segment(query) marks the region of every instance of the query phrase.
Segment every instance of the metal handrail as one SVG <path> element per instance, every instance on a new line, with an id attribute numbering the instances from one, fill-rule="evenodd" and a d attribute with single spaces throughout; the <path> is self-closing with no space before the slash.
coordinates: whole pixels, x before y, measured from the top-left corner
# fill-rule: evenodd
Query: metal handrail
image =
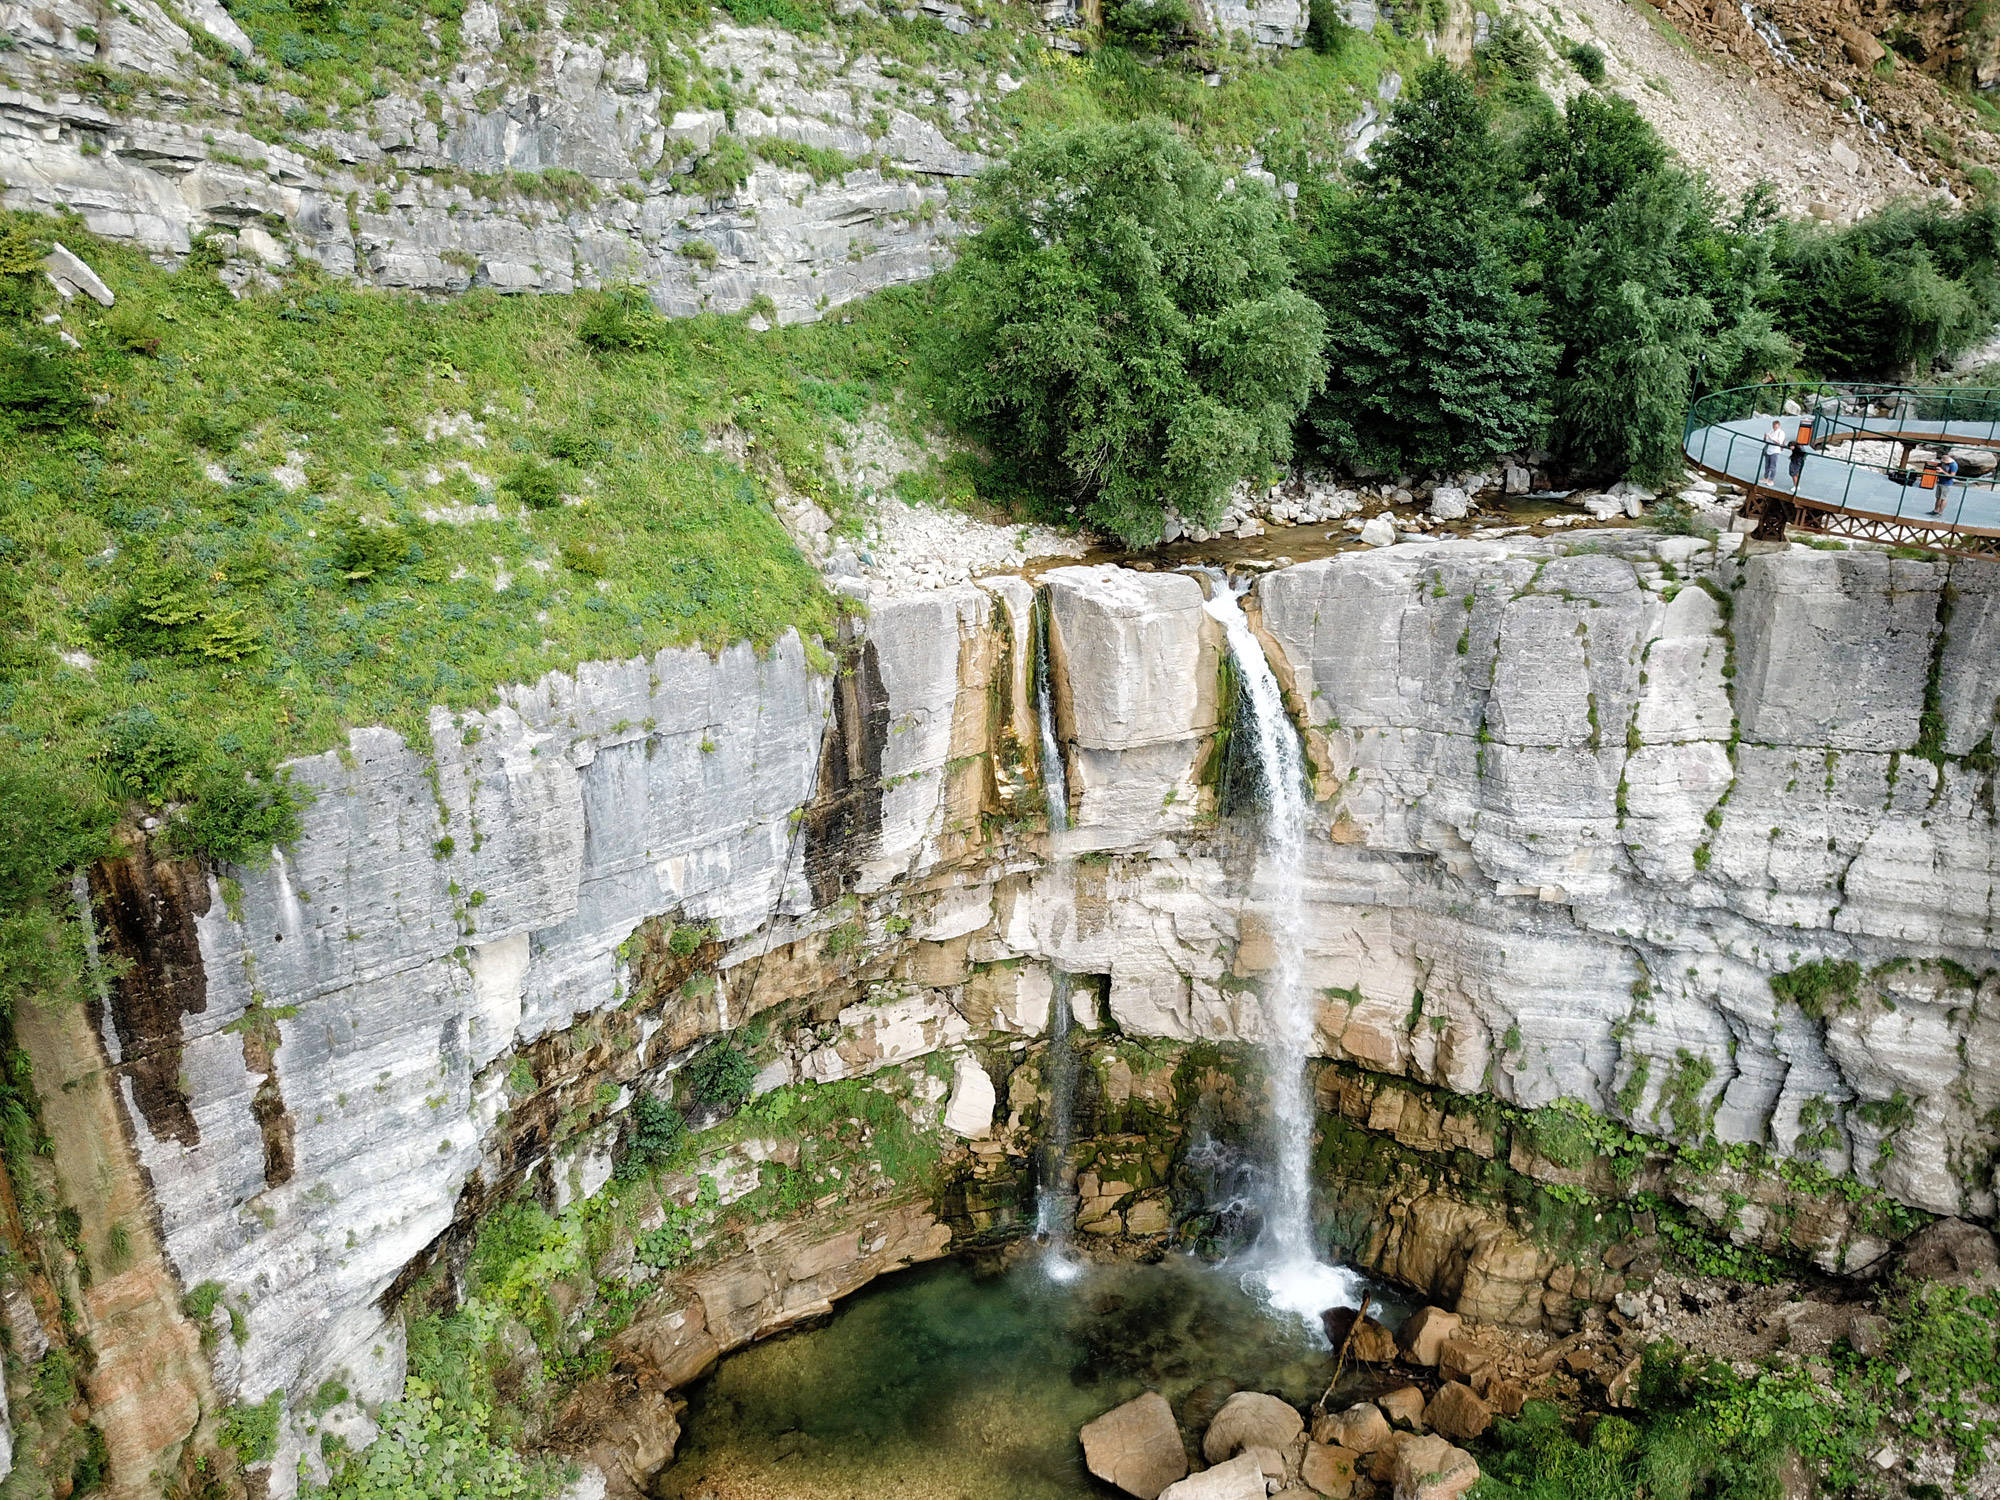
<path id="1" fill-rule="evenodd" d="M 1744 486 L 1750 496 L 1769 496 L 1816 510 L 1891 520 L 1926 529 L 2000 537 L 2000 465 L 1985 475 L 1961 474 L 1949 479 L 1943 515 L 1936 514 L 1939 478 L 1923 451 L 1944 448 L 2000 448 L 2000 389 L 1796 381 L 1767 383 L 1703 393 L 1690 404 L 1684 428 L 1683 452 L 1698 468 Z M 1788 456 L 1783 454 L 1776 483 L 1766 479 L 1765 453 L 1767 425 L 1774 417 L 1785 425 L 1787 450 L 1803 426 L 1811 453 L 1796 485 L 1790 478 Z M 1896 461 L 1855 451 L 1863 443 L 1901 445 Z M 1986 516 L 1968 519 L 1965 507 L 1977 497 Z"/>

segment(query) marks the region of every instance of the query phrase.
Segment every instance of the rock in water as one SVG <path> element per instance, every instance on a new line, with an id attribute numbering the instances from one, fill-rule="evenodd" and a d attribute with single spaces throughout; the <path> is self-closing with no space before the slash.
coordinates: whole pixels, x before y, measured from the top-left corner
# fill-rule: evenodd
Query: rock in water
<path id="1" fill-rule="evenodd" d="M 1182 1480 L 1162 1492 L 1158 1500 L 1266 1500 L 1266 1478 L 1258 1458 L 1254 1453 L 1244 1453 L 1235 1458 Z"/>
<path id="2" fill-rule="evenodd" d="M 1093 1475 L 1142 1500 L 1155 1500 L 1166 1487 L 1186 1476 L 1189 1462 L 1172 1411 L 1165 1398 L 1156 1392 L 1148 1392 L 1104 1414 L 1082 1428 L 1081 1438 L 1087 1465 Z"/>
<path id="3" fill-rule="evenodd" d="M 1383 514 L 1369 519 L 1361 528 L 1359 538 L 1363 543 L 1372 547 L 1383 547 L 1393 545 L 1396 539 L 1395 525 L 1389 515 Z"/>
<path id="4" fill-rule="evenodd" d="M 1419 1437 L 1406 1440 L 1398 1450 L 1394 1472 L 1394 1500 L 1457 1500 L 1479 1480 L 1480 1470 L 1471 1455 L 1437 1437 Z"/>
<path id="5" fill-rule="evenodd" d="M 1386 1327 L 1371 1317 L 1358 1318 L 1357 1309 L 1333 1308 L 1322 1312 L 1321 1317 L 1324 1330 L 1336 1353 L 1344 1349 L 1348 1360 L 1366 1363 L 1382 1363 L 1395 1360 L 1397 1353 L 1396 1339 Z"/>
<path id="6" fill-rule="evenodd" d="M 1462 1318 L 1457 1314 L 1432 1305 L 1418 1310 L 1407 1319 L 1399 1332 L 1398 1341 L 1405 1356 L 1414 1364 L 1432 1366 L 1437 1364 L 1444 1341 L 1458 1333 L 1462 1326 Z"/>
<path id="7" fill-rule="evenodd" d="M 1304 1421 L 1296 1410 L 1277 1397 L 1255 1392 L 1239 1392 L 1229 1398 L 1208 1428 L 1203 1441 L 1203 1454 L 1210 1464 L 1219 1464 L 1248 1448 L 1267 1447 L 1284 1452 L 1304 1430 Z"/>
<path id="8" fill-rule="evenodd" d="M 1435 1431 L 1457 1441 L 1468 1441 L 1481 1435 L 1490 1424 L 1491 1414 L 1485 1403 L 1467 1386 L 1456 1381 L 1448 1381 L 1426 1407 L 1426 1420 Z"/>
<path id="9" fill-rule="evenodd" d="M 1429 516 L 1434 520 L 1444 522 L 1460 520 L 1468 514 L 1471 507 L 1470 498 L 1464 489 L 1453 486 L 1438 486 L 1432 493 L 1428 509 Z"/>

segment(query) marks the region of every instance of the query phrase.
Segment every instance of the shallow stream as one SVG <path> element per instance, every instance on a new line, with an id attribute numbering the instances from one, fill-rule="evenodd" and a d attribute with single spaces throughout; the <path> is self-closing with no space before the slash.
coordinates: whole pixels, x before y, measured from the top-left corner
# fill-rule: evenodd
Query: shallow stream
<path id="1" fill-rule="evenodd" d="M 1048 1500 L 1114 1495 L 1085 1471 L 1077 1434 L 1084 1423 L 1148 1388 L 1163 1392 L 1186 1429 L 1198 1434 L 1225 1397 L 1237 1388 L 1269 1391 L 1304 1407 L 1322 1394 L 1333 1360 L 1323 1340 L 1296 1314 L 1275 1314 L 1247 1290 L 1239 1273 L 1175 1256 L 1153 1265 L 1088 1266 L 1064 1282 L 1031 1255 L 1008 1266 L 954 1259 L 884 1279 L 844 1302 L 824 1324 L 736 1352 L 692 1392 L 679 1456 L 658 1483 L 669 1500 Z"/>

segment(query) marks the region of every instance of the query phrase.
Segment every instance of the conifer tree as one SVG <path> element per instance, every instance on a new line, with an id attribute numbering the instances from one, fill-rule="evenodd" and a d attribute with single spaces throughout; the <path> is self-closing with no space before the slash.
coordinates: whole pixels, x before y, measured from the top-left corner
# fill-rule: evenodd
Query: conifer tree
<path id="1" fill-rule="evenodd" d="M 1464 467 L 1537 442 L 1545 420 L 1544 392 L 1553 352 L 1538 327 L 1535 307 L 1517 291 L 1508 246 L 1518 198 L 1483 105 L 1467 79 L 1440 58 L 1421 71 L 1349 195 L 1330 204 L 1302 269 L 1301 283 L 1327 313 L 1328 386 L 1308 409 L 1307 420 L 1329 457 L 1389 469 L 1442 470 Z"/>

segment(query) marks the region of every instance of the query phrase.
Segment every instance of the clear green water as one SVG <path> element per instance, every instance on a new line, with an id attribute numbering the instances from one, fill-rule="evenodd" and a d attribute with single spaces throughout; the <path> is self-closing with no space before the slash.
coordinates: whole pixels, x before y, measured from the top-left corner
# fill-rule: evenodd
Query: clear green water
<path id="1" fill-rule="evenodd" d="M 844 1303 L 825 1324 L 734 1353 L 692 1393 L 679 1459 L 661 1478 L 658 1492 L 669 1500 L 1051 1500 L 1116 1494 L 1085 1471 L 1077 1435 L 1082 1424 L 1148 1387 L 1164 1393 L 1186 1431 L 1197 1432 L 1233 1389 L 1269 1390 L 1303 1407 L 1321 1395 L 1332 1357 L 1298 1317 L 1274 1317 L 1227 1272 L 1175 1257 L 1160 1264 L 1092 1267 L 1067 1284 L 1055 1282 L 1032 1257 L 1003 1270 L 955 1260 L 886 1278 Z"/>

